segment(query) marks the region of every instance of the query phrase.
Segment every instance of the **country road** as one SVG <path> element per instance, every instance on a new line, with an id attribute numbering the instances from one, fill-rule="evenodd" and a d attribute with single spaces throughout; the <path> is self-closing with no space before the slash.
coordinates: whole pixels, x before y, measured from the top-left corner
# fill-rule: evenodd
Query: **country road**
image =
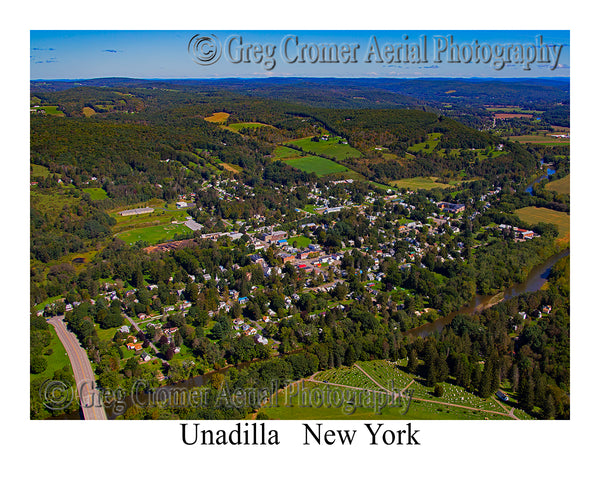
<path id="1" fill-rule="evenodd" d="M 100 393 L 96 387 L 95 378 L 92 367 L 86 352 L 81 346 L 77 338 L 72 332 L 68 331 L 64 322 L 64 315 L 51 317 L 48 321 L 54 328 L 69 357 L 80 399 L 81 408 L 85 420 L 106 420 L 107 418 Z"/>
<path id="2" fill-rule="evenodd" d="M 142 332 L 142 330 L 139 326 L 132 318 L 125 314 L 123 314 L 124 316 L 136 330 L 138 332 Z M 149 341 L 150 346 L 154 351 L 157 355 L 159 351 L 158 349 L 153 342 Z"/>

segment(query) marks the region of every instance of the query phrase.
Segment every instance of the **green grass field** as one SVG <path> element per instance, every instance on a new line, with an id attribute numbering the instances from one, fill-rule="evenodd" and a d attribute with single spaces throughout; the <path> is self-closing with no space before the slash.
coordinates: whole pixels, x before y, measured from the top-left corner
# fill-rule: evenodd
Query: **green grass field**
<path id="1" fill-rule="evenodd" d="M 549 182 L 546 186 L 546 189 L 556 192 L 560 194 L 570 195 L 570 174 L 560 179 Z"/>
<path id="2" fill-rule="evenodd" d="M 442 134 L 440 133 L 432 133 L 428 135 L 428 139 L 424 142 L 418 143 L 408 148 L 407 150 L 414 153 L 422 151 L 432 152 L 435 147 L 439 144 Z"/>
<path id="3" fill-rule="evenodd" d="M 52 351 L 51 355 L 43 355 L 43 357 L 47 362 L 47 367 L 44 372 L 37 374 L 30 374 L 30 378 L 31 380 L 39 378 L 52 378 L 55 371 L 61 369 L 66 366 L 70 366 L 70 361 L 65 349 L 59 339 L 53 326 L 49 326 L 49 330 L 52 334 L 50 345 L 44 349 L 44 352 Z"/>
<path id="4" fill-rule="evenodd" d="M 534 110 L 525 110 L 520 107 L 487 107 L 486 110 L 491 112 L 504 113 L 511 113 L 532 114 L 542 114 L 544 111 Z"/>
<path id="5" fill-rule="evenodd" d="M 233 123 L 226 126 L 222 127 L 233 132 L 237 133 L 244 128 L 252 128 L 267 127 L 276 128 L 270 125 L 258 122 L 242 122 L 238 123 Z"/>
<path id="6" fill-rule="evenodd" d="M 144 227 L 126 231 L 117 234 L 117 237 L 121 239 L 125 242 L 131 244 L 141 241 L 145 241 L 151 244 L 156 244 L 171 240 L 174 238 L 175 234 L 186 234 L 192 232 L 189 228 L 182 224 L 169 224 L 167 225 L 160 225 L 148 227 Z"/>
<path id="7" fill-rule="evenodd" d="M 66 115 L 62 112 L 63 111 L 58 110 L 58 106 L 41 106 L 43 107 L 38 107 L 34 109 L 37 110 L 43 110 L 48 115 L 60 116 L 62 117 Z"/>
<path id="8" fill-rule="evenodd" d="M 41 177 L 46 178 L 49 174 L 50 173 L 47 167 L 41 165 L 31 164 L 30 175 L 31 178 L 37 177 Z"/>
<path id="9" fill-rule="evenodd" d="M 294 149 L 288 147 L 282 146 L 277 146 L 273 153 L 273 159 L 278 160 L 276 159 L 281 159 L 296 158 L 301 156 L 300 152 Z"/>
<path id="10" fill-rule="evenodd" d="M 101 188 L 92 187 L 88 188 L 83 188 L 82 190 L 90 195 L 91 200 L 101 200 L 107 198 L 108 198 L 108 196 L 107 192 L 103 189 Z"/>
<path id="11" fill-rule="evenodd" d="M 58 216 L 63 211 L 63 207 L 66 205 L 70 207 L 79 204 L 81 200 L 78 198 L 68 195 L 68 190 L 59 189 L 53 189 L 52 194 L 41 193 L 37 190 L 31 190 L 30 194 L 31 196 L 31 202 L 41 213 L 50 215 L 51 216 Z"/>
<path id="12" fill-rule="evenodd" d="M 570 240 L 570 216 L 565 212 L 559 212 L 545 208 L 529 207 L 525 207 L 515 211 L 515 214 L 522 220 L 530 224 L 534 225 L 541 222 L 546 223 L 551 223 L 557 226 L 559 231 L 559 236 L 557 240 L 562 244 L 567 244 Z"/>
<path id="13" fill-rule="evenodd" d="M 490 156 L 489 152 L 485 154 L 485 150 L 479 149 L 477 151 L 479 161 L 480 160 L 492 159 L 505 154 L 505 152 L 504 151 L 492 150 Z"/>
<path id="14" fill-rule="evenodd" d="M 309 238 L 304 236 L 298 236 L 296 237 L 292 237 L 288 239 L 288 244 L 292 246 L 295 241 L 297 244 L 297 248 L 307 248 L 308 246 L 311 242 Z"/>
<path id="15" fill-rule="evenodd" d="M 118 233 L 136 228 L 146 227 L 171 224 L 172 221 L 184 221 L 188 215 L 185 209 L 177 209 L 174 202 L 166 207 L 164 201 L 158 199 L 154 199 L 142 204 L 138 204 L 121 207 L 110 212 L 110 214 L 117 222 L 113 229 L 114 233 Z M 147 206 L 154 208 L 155 212 L 138 215 L 122 216 L 117 213 L 123 210 L 138 208 Z"/>
<path id="16" fill-rule="evenodd" d="M 532 143 L 544 145 L 570 145 L 570 138 L 564 139 L 556 138 L 549 136 L 545 136 L 542 134 L 531 134 L 533 135 L 511 136 L 507 138 L 512 141 L 522 143 Z"/>
<path id="17" fill-rule="evenodd" d="M 309 138 L 301 138 L 303 139 L 294 140 L 286 143 L 301 147 L 304 151 L 318 155 L 326 155 L 338 159 L 359 158 L 363 156 L 359 151 L 349 145 L 340 144 L 338 138 L 333 138 L 326 141 L 322 140 L 318 142 L 314 142 Z"/>
<path id="18" fill-rule="evenodd" d="M 456 185 L 449 184 L 439 183 L 435 181 L 437 177 L 413 177 L 389 182 L 393 185 L 398 188 L 405 188 L 411 190 L 420 190 L 418 189 L 430 190 L 436 188 L 450 188 Z"/>
<path id="19" fill-rule="evenodd" d="M 330 160 L 322 157 L 314 156 L 305 156 L 307 157 L 302 157 L 285 160 L 285 163 L 293 167 L 308 173 L 314 173 L 319 176 L 327 175 L 334 173 L 349 172 L 349 169 Z"/>

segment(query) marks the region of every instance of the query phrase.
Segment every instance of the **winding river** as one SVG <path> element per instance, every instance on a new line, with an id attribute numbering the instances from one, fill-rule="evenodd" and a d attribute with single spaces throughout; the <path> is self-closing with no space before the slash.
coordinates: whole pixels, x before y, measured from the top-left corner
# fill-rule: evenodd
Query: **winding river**
<path id="1" fill-rule="evenodd" d="M 524 282 L 515 284 L 496 295 L 476 295 L 467 306 L 438 319 L 433 322 L 423 325 L 407 331 L 408 334 L 424 337 L 435 332 L 441 332 L 444 326 L 448 325 L 457 314 L 473 314 L 478 313 L 498 303 L 508 300 L 524 293 L 533 292 L 541 289 L 543 285 L 547 282 L 551 269 L 558 260 L 565 257 L 570 254 L 570 249 L 567 248 L 549 258 L 541 264 L 532 269 Z"/>
<path id="2" fill-rule="evenodd" d="M 549 167 L 547 167 L 546 174 L 541 176 L 536 179 L 526 188 L 526 192 L 528 192 L 531 196 L 533 193 L 533 186 L 543 180 L 547 179 L 556 172 L 553 168 Z"/>
<path id="3" fill-rule="evenodd" d="M 532 269 L 524 282 L 515 284 L 496 295 L 476 295 L 468 305 L 446 316 L 442 317 L 431 323 L 409 330 L 406 334 L 424 337 L 435 332 L 441 332 L 444 326 L 448 325 L 457 314 L 473 314 L 478 313 L 499 303 L 515 297 L 521 294 L 539 290 L 547 282 L 552 267 L 559 260 L 570 254 L 570 249 L 568 248 L 552 256 L 542 263 Z M 193 377 L 177 384 L 161 387 L 150 396 L 141 391 L 135 395 L 135 402 L 132 396 L 120 400 L 125 402 L 126 408 L 135 403 L 143 405 L 151 404 L 163 395 L 169 396 L 169 392 L 187 390 L 207 384 L 215 373 L 223 373 L 231 368 L 243 369 L 249 366 L 252 362 L 248 362 L 235 366 L 229 366 L 219 370 Z M 105 406 L 108 419 L 114 419 L 125 410 L 117 411 L 109 406 Z M 68 419 L 82 419 L 80 413 L 74 413 L 70 415 L 64 415 L 54 418 L 63 420 Z"/>

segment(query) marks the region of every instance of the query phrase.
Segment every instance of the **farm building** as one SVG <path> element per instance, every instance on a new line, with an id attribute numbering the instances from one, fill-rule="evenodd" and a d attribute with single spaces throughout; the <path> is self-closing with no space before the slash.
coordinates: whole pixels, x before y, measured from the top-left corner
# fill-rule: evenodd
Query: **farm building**
<path id="1" fill-rule="evenodd" d="M 149 207 L 145 207 L 147 208 L 139 208 L 122 211 L 118 213 L 122 216 L 126 216 L 143 214 L 150 213 L 154 212 L 154 209 Z"/>

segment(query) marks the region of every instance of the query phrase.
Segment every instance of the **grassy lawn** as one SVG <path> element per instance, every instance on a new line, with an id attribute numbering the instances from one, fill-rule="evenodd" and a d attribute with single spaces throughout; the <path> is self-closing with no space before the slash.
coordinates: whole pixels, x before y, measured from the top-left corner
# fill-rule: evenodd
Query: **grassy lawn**
<path id="1" fill-rule="evenodd" d="M 435 181 L 437 177 L 412 177 L 414 178 L 409 178 L 397 180 L 391 182 L 395 187 L 400 188 L 405 188 L 411 190 L 420 190 L 418 189 L 430 190 L 436 188 L 449 188 L 455 186 L 451 184 L 438 183 Z"/>
<path id="2" fill-rule="evenodd" d="M 205 117 L 204 120 L 213 123 L 222 123 L 226 122 L 230 115 L 229 113 L 223 112 L 217 112 L 208 117 Z"/>
<path id="3" fill-rule="evenodd" d="M 111 216 L 116 219 L 116 224 L 113 228 L 114 233 L 118 233 L 136 228 L 170 224 L 172 220 L 183 222 L 188 215 L 185 209 L 177 209 L 174 203 L 168 205 L 166 209 L 164 201 L 157 200 L 153 200 L 144 204 L 132 205 L 125 207 L 121 207 L 111 212 Z M 146 206 L 155 208 L 155 212 L 136 215 L 122 216 L 118 214 L 119 211 L 137 208 Z"/>
<path id="4" fill-rule="evenodd" d="M 321 139 L 318 143 L 311 140 L 312 137 L 308 137 L 288 142 L 286 143 L 301 147 L 304 151 L 318 155 L 325 155 L 333 157 L 337 159 L 358 158 L 362 157 L 362 154 L 357 150 L 349 145 L 346 145 L 339 143 L 340 139 L 335 137 L 325 141 Z"/>
<path id="5" fill-rule="evenodd" d="M 90 195 L 91 200 L 101 200 L 109 197 L 108 196 L 107 192 L 103 189 L 98 187 L 91 187 L 89 188 L 83 188 L 82 190 Z"/>
<path id="6" fill-rule="evenodd" d="M 292 246 L 295 241 L 297 243 L 297 247 L 300 248 L 307 248 L 308 246 L 311 242 L 309 238 L 304 236 L 299 236 L 295 237 L 292 237 L 288 239 L 288 244 Z"/>
<path id="7" fill-rule="evenodd" d="M 42 355 L 47 362 L 47 367 L 45 371 L 38 374 L 30 374 L 30 379 L 32 380 L 40 378 L 53 378 L 54 372 L 61 369 L 65 366 L 70 366 L 70 360 L 53 326 L 48 326 L 52 336 L 50 344 L 44 351 L 45 352 L 53 351 L 50 355 Z"/>
<path id="8" fill-rule="evenodd" d="M 570 174 L 560 179 L 549 182 L 546 186 L 547 190 L 555 191 L 560 194 L 564 194 L 569 195 L 570 193 Z"/>
<path id="9" fill-rule="evenodd" d="M 192 231 L 186 226 L 182 224 L 168 224 L 166 225 L 161 225 L 139 228 L 122 232 L 116 235 L 117 237 L 130 244 L 136 243 L 138 241 L 145 241 L 150 244 L 154 244 L 172 240 L 175 236 L 175 234 L 186 234 Z"/>
<path id="10" fill-rule="evenodd" d="M 313 172 L 319 176 L 335 173 L 348 172 L 349 169 L 330 160 L 322 157 L 312 156 L 308 156 L 304 157 L 294 158 L 285 161 L 288 165 L 308 173 L 313 173 Z"/>

